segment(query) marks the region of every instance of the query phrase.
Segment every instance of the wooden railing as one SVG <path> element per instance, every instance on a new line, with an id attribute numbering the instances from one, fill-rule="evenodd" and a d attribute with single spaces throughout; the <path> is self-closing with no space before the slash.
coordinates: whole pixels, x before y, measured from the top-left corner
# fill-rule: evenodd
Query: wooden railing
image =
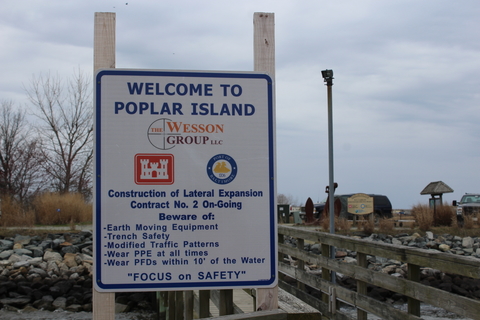
<path id="1" fill-rule="evenodd" d="M 301 300 L 321 313 L 298 314 L 292 315 L 289 310 L 266 311 L 242 314 L 242 310 L 233 303 L 232 290 L 202 290 L 195 294 L 191 291 L 169 292 L 159 292 L 159 302 L 160 319 L 187 319 L 211 317 L 210 300 L 215 304 L 222 319 L 353 319 L 338 308 L 340 302 L 357 308 L 356 319 L 366 320 L 369 313 L 388 320 L 409 319 L 421 319 L 420 303 L 422 302 L 457 314 L 463 317 L 480 320 L 480 301 L 454 294 L 420 283 L 421 268 L 431 268 L 450 274 L 480 279 L 480 259 L 359 239 L 316 231 L 315 228 L 278 225 L 279 273 L 279 287 L 285 292 Z M 367 255 L 400 261 L 408 265 L 407 279 L 392 276 L 381 272 L 368 269 Z M 377 286 L 408 297 L 408 311 L 403 311 L 387 303 L 379 301 L 367 296 L 367 285 Z M 331 246 L 337 248 L 356 252 L 357 265 L 352 265 L 329 257 Z M 349 290 L 331 281 L 331 272 L 340 273 L 357 281 L 357 291 Z M 304 250 L 305 241 L 321 244 L 321 255 Z M 305 271 L 305 264 L 316 265 L 322 269 L 321 276 Z M 322 295 L 321 300 L 306 292 L 306 288 L 320 291 Z M 285 236 L 296 239 L 296 247 L 284 243 Z M 287 276 L 296 280 L 296 287 L 282 280 Z M 243 289 L 253 297 L 251 303 L 255 303 L 255 289 Z M 288 262 L 293 259 L 297 260 L 294 267 Z"/>
<path id="2" fill-rule="evenodd" d="M 357 308 L 357 319 L 367 319 L 367 313 L 372 313 L 384 319 L 420 319 L 420 302 L 450 311 L 467 318 L 480 319 L 480 301 L 471 299 L 428 286 L 420 283 L 420 268 L 425 267 L 432 268 L 447 273 L 480 279 L 480 261 L 475 258 L 455 255 L 408 247 L 376 242 L 320 232 L 310 228 L 286 226 L 279 225 L 278 229 L 279 237 L 279 286 L 317 309 L 328 319 L 352 319 L 348 316 L 336 309 L 338 300 Z M 408 264 L 407 280 L 379 272 L 367 269 L 367 255 L 397 260 Z M 387 303 L 381 302 L 367 296 L 367 283 L 376 286 L 408 296 L 408 311 L 402 311 Z M 348 264 L 334 259 L 329 258 L 330 246 L 357 252 L 357 265 Z M 342 287 L 330 281 L 330 272 L 340 273 L 357 280 L 357 292 Z M 303 249 L 303 243 L 307 240 L 321 245 L 321 255 L 308 252 Z M 304 271 L 304 263 L 313 264 L 322 267 L 322 277 Z M 317 299 L 303 290 L 305 286 L 317 289 L 322 292 L 322 299 Z M 297 247 L 284 244 L 284 240 L 286 236 L 297 239 Z M 283 261 L 287 255 L 297 259 L 297 268 Z M 297 287 L 290 285 L 282 280 L 286 275 L 297 280 Z"/>

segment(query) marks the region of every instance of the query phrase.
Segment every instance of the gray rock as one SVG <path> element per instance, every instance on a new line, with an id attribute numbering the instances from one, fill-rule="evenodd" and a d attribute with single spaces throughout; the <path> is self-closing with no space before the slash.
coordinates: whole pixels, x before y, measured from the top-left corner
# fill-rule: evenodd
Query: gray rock
<path id="1" fill-rule="evenodd" d="M 31 251 L 32 252 L 31 256 L 34 257 L 43 257 L 44 253 L 44 249 L 42 247 L 38 246 L 29 246 L 24 248 L 27 249 Z"/>
<path id="2" fill-rule="evenodd" d="M 450 250 L 450 246 L 449 246 L 446 244 L 440 244 L 438 248 L 442 251 L 445 252 L 449 250 Z"/>
<path id="3" fill-rule="evenodd" d="M 37 274 L 41 277 L 44 278 L 48 276 L 46 275 L 48 275 L 46 271 L 40 268 L 32 268 L 34 269 L 30 269 L 28 273 L 31 274 Z"/>
<path id="4" fill-rule="evenodd" d="M 344 258 L 344 262 L 350 264 L 357 264 L 357 259 L 350 257 L 349 258 L 348 256 Z"/>
<path id="5" fill-rule="evenodd" d="M 467 248 L 472 248 L 474 243 L 474 239 L 473 239 L 470 237 L 466 237 L 462 239 L 462 247 Z"/>
<path id="6" fill-rule="evenodd" d="M 40 267 L 41 269 L 41 266 L 43 262 L 43 261 L 42 257 L 34 257 L 36 258 L 29 259 L 30 265 L 36 267 Z"/>
<path id="7" fill-rule="evenodd" d="M 16 298 L 8 298 L 0 299 L 0 304 L 13 306 L 16 307 L 22 308 L 30 302 L 30 298 L 28 297 L 20 296 Z"/>
<path id="8" fill-rule="evenodd" d="M 66 308 L 67 299 L 64 297 L 58 297 L 53 301 L 52 306 L 56 309 L 60 309 L 65 310 Z"/>
<path id="9" fill-rule="evenodd" d="M 60 273 L 60 271 L 56 262 L 52 260 L 47 263 L 47 267 L 46 272 L 51 276 L 53 274 L 59 275 Z"/>
<path id="10" fill-rule="evenodd" d="M 32 237 L 28 236 L 17 235 L 14 239 L 14 244 L 28 245 L 30 242 Z"/>
<path id="11" fill-rule="evenodd" d="M 32 251 L 31 251 L 27 249 L 21 248 L 23 249 L 14 249 L 14 253 L 20 255 L 20 256 L 24 255 L 28 255 L 28 256 L 32 257 L 33 254 Z"/>
<path id="12" fill-rule="evenodd" d="M 116 313 L 121 313 L 125 312 L 126 308 L 127 310 L 127 305 L 116 303 L 115 304 L 115 313 L 118 314 Z"/>
<path id="13" fill-rule="evenodd" d="M 44 254 L 43 259 L 46 261 L 62 261 L 63 259 L 60 253 L 52 251 L 46 251 Z"/>
<path id="14" fill-rule="evenodd" d="M 73 304 L 71 305 L 67 307 L 66 306 L 66 311 L 73 312 L 79 312 L 83 310 L 82 306 L 77 304 Z"/>
<path id="15" fill-rule="evenodd" d="M 392 244 L 395 245 L 402 245 L 402 241 L 396 238 L 392 238 Z"/>
<path id="16" fill-rule="evenodd" d="M 9 258 L 14 252 L 13 250 L 6 250 L 0 253 L 0 260 L 5 260 Z"/>
<path id="17" fill-rule="evenodd" d="M 30 266 L 30 262 L 27 260 L 23 260 L 25 261 L 20 261 L 16 262 L 13 264 L 13 268 L 16 269 L 23 267 L 28 267 Z"/>

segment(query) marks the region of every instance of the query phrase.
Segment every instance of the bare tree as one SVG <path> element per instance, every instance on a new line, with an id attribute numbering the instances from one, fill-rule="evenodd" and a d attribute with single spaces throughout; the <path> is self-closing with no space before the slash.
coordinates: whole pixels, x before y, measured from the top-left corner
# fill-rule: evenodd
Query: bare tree
<path id="1" fill-rule="evenodd" d="M 300 201 L 296 198 L 289 194 L 283 194 L 279 193 L 278 195 L 277 193 L 277 203 L 280 204 L 299 205 L 300 203 Z"/>
<path id="2" fill-rule="evenodd" d="M 38 139 L 32 135 L 25 117 L 25 111 L 18 108 L 14 110 L 13 102 L 3 100 L 0 104 L 0 191 L 2 195 L 16 196 L 22 203 L 29 196 L 33 195 L 42 188 L 44 179 L 42 167 L 44 159 L 40 152 Z"/>
<path id="3" fill-rule="evenodd" d="M 30 87 L 26 89 L 28 97 L 36 109 L 35 114 L 40 121 L 39 133 L 42 138 L 42 149 L 47 160 L 45 164 L 46 173 L 51 177 L 51 185 L 53 189 L 61 193 L 72 192 L 80 192 L 87 197 L 91 195 L 92 189 L 93 133 L 93 112 L 91 88 L 89 78 L 80 71 L 66 81 L 62 81 L 58 76 L 46 75 L 34 76 L 31 81 Z"/>

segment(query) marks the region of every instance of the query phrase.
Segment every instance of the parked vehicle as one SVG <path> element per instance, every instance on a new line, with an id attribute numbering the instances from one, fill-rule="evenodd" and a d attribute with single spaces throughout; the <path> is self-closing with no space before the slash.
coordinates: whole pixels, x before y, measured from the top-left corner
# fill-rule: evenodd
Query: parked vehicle
<path id="1" fill-rule="evenodd" d="M 457 216 L 462 216 L 466 215 L 479 214 L 480 212 L 480 194 L 472 193 L 466 193 L 466 194 L 462 196 L 461 200 L 459 202 L 455 201 L 453 201 L 452 205 L 457 207 L 456 212 Z"/>
<path id="2" fill-rule="evenodd" d="M 383 195 L 375 194 L 367 194 L 374 198 L 374 214 L 376 218 L 392 218 L 392 206 L 390 201 L 387 196 Z M 355 194 L 347 194 L 343 195 L 334 195 L 334 199 L 340 199 L 341 206 L 340 215 L 341 218 L 353 219 L 353 214 L 348 213 L 348 199 Z M 314 205 L 316 212 L 316 218 L 319 218 L 322 214 L 324 210 L 326 202 L 322 202 Z"/>

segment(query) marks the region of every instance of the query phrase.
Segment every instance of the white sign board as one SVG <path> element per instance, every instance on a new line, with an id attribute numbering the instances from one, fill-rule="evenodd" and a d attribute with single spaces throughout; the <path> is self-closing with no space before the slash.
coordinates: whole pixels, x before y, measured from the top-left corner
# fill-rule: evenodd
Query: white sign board
<path id="1" fill-rule="evenodd" d="M 275 201 L 274 137 L 275 133 L 272 81 L 268 75 L 257 73 L 162 71 L 109 69 L 99 71 L 96 76 L 95 217 L 95 283 L 97 291 L 152 291 L 255 287 L 272 287 L 276 284 L 277 260 Z"/>

